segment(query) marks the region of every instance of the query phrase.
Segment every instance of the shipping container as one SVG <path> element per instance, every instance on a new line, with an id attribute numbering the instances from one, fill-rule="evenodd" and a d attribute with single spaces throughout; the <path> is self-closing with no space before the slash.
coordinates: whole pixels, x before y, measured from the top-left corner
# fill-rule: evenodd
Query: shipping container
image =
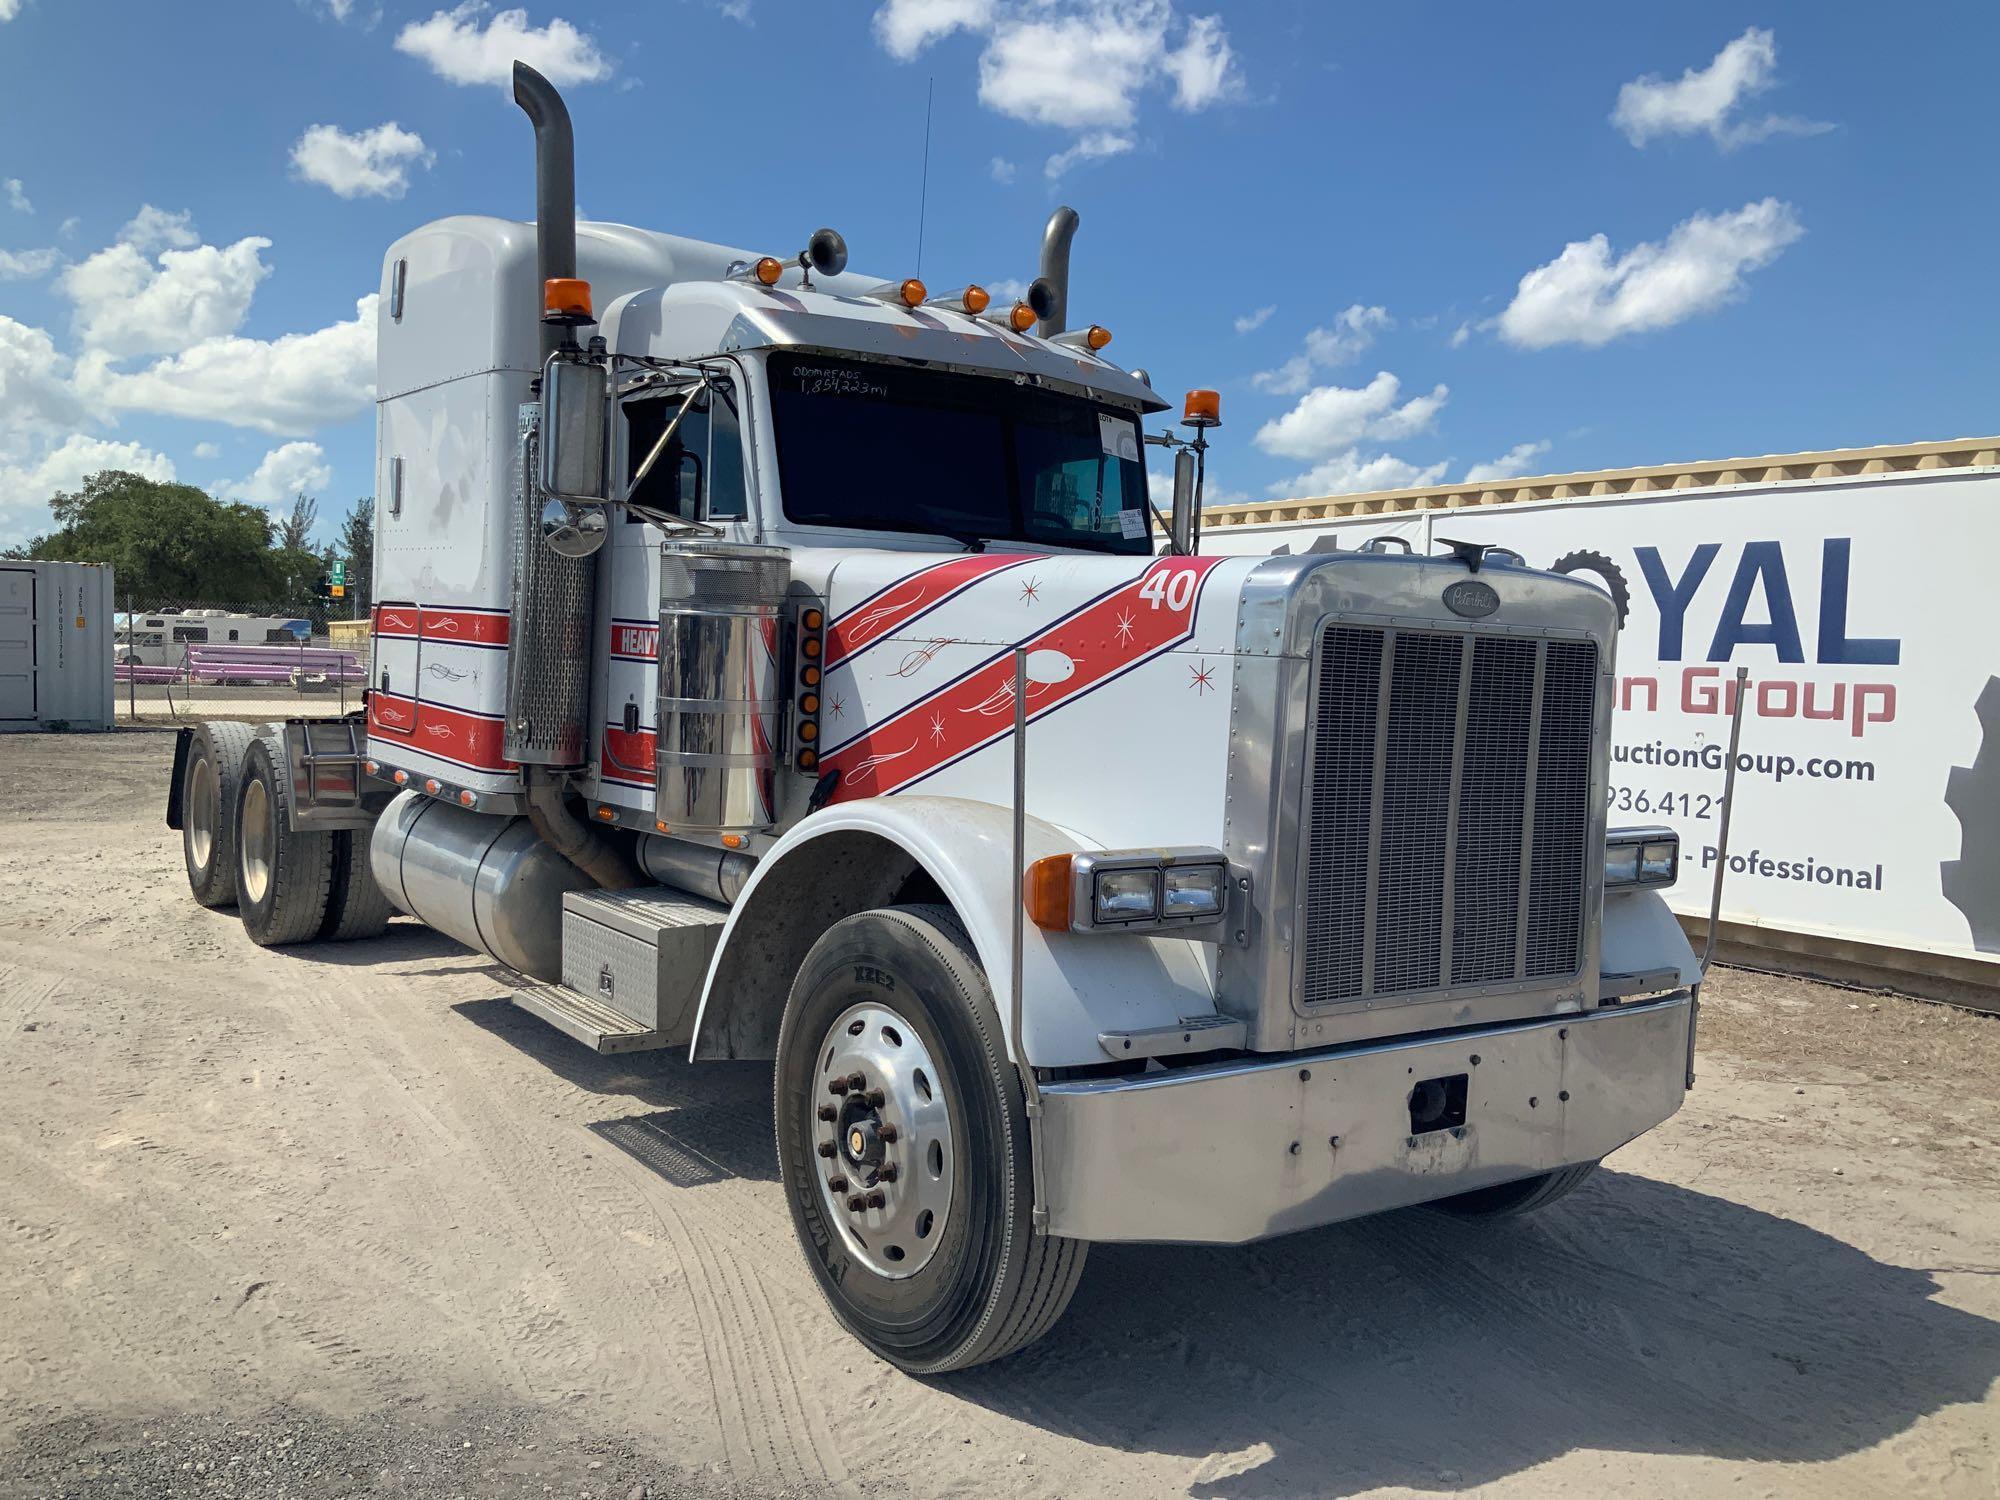
<path id="1" fill-rule="evenodd" d="M 107 565 L 28 560 L 0 563 L 0 731 L 103 730 L 113 728 L 113 569 Z"/>

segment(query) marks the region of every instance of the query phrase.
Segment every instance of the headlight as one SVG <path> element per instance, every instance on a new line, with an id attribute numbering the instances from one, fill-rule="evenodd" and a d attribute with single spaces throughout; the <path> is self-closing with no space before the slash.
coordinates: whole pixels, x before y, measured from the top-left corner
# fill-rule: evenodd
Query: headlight
<path id="1" fill-rule="evenodd" d="M 1167 917 L 1213 917 L 1222 914 L 1228 873 L 1223 865 L 1168 866 L 1163 872 L 1164 912 Z"/>
<path id="2" fill-rule="evenodd" d="M 1636 886 L 1670 886 L 1678 877 L 1678 836 L 1673 830 L 1659 827 L 1608 830 L 1605 854 L 1605 883 L 1607 890 Z"/>
<path id="3" fill-rule="evenodd" d="M 1034 861 L 1024 873 L 1022 894 L 1027 916 L 1040 928 L 1053 932 L 1185 933 L 1192 938 L 1215 941 L 1228 913 L 1235 880 L 1248 889 L 1247 875 L 1233 874 L 1222 852 L 1211 848 L 1156 848 L 1124 851 L 1092 851 L 1050 856 Z"/>
<path id="4" fill-rule="evenodd" d="M 1092 907 L 1097 922 L 1125 922 L 1150 920 L 1158 914 L 1159 905 L 1157 869 L 1108 869 L 1097 873 L 1094 882 Z"/>

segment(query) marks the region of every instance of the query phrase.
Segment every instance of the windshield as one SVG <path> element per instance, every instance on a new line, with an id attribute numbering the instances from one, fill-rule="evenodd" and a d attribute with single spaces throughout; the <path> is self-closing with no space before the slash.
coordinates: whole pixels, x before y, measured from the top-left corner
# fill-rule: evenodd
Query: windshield
<path id="1" fill-rule="evenodd" d="M 792 523 L 941 534 L 969 542 L 1006 539 L 1133 554 L 1152 552 L 1138 422 L 1129 412 L 999 379 L 805 355 L 779 355 L 767 362 L 785 514 Z"/>

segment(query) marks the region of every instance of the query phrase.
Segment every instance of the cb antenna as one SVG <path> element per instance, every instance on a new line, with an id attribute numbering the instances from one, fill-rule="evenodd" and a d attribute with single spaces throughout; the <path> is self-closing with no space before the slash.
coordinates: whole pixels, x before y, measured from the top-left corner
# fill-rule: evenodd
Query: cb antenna
<path id="1" fill-rule="evenodd" d="M 926 110 L 920 183 L 920 201 L 914 274 L 920 279 L 927 200 L 928 157 L 930 145 L 934 80 L 934 74 L 927 82 Z"/>

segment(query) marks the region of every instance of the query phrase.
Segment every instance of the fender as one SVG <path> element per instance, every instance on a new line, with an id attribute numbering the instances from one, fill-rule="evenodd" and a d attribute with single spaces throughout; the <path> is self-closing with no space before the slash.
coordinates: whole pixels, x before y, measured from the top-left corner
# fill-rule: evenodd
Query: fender
<path id="1" fill-rule="evenodd" d="M 902 901 L 943 899 L 955 909 L 985 969 L 1010 1043 L 1011 923 L 1019 885 L 1010 872 L 1012 829 L 1010 809 L 969 799 L 900 794 L 839 804 L 795 824 L 765 855 L 729 915 L 708 972 L 690 1046 L 690 1058 L 771 1058 L 793 977 L 813 943 L 837 920 L 857 912 Z M 1161 1026 L 1214 1013 L 1212 959 L 1202 945 L 1181 939 L 1109 934 L 1049 934 L 1029 924 L 1024 939 L 1024 1054 L 1035 1067 L 1089 1066 L 1107 1062 L 1099 1032 Z M 1027 859 L 1097 846 L 1032 816 L 1025 825 Z"/>
<path id="2" fill-rule="evenodd" d="M 1659 889 L 1642 887 L 1607 892 L 1604 900 L 1600 968 L 1605 973 L 1623 972 L 1636 973 L 1669 968 L 1678 969 L 1678 984 L 1689 987 L 1703 980 L 1699 964 L 1685 934 Z"/>

